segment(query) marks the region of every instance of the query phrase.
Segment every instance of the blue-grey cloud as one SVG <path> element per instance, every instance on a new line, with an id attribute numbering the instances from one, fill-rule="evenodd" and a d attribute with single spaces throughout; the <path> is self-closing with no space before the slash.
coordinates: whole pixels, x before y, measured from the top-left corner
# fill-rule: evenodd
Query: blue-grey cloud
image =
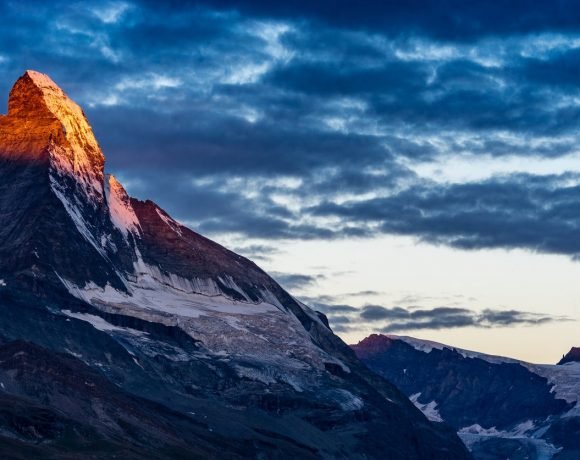
<path id="1" fill-rule="evenodd" d="M 427 0 L 416 0 L 405 2 L 377 2 L 370 0 L 353 3 L 347 0 L 336 1 L 330 0 L 317 1 L 271 2 L 260 0 L 221 0 L 220 4 L 245 12 L 265 17 L 310 19 L 340 27 L 369 30 L 390 34 L 402 34 L 415 33 L 448 40 L 469 40 L 490 35 L 512 35 L 556 30 L 561 31 L 575 30 L 580 21 L 574 13 L 575 3 L 571 0 L 559 0 L 555 2 L 537 2 L 532 5 L 524 0 L 517 0 L 506 3 L 478 1 L 466 2 L 459 0 L 451 0 L 435 4 Z"/>
<path id="2" fill-rule="evenodd" d="M 433 7 L 432 2 L 309 2 L 215 1 L 170 2 L 113 0 L 108 2 L 4 2 L 0 4 L 0 104 L 5 105 L 10 85 L 27 67 L 47 72 L 84 107 L 108 159 L 107 168 L 121 177 L 136 197 L 153 199 L 185 223 L 211 236 L 226 233 L 254 239 L 319 239 L 370 237 L 382 234 L 410 235 L 427 242 L 465 249 L 514 248 L 578 256 L 580 194 L 574 178 L 566 176 L 513 175 L 470 183 L 434 183 L 415 172 L 414 166 L 455 156 L 468 159 L 489 158 L 551 159 L 573 155 L 579 142 L 578 25 L 572 2 L 466 2 L 454 0 Z"/>
<path id="3" fill-rule="evenodd" d="M 326 311 L 331 326 L 336 325 L 343 329 L 339 332 L 346 332 L 358 330 L 362 327 L 388 333 L 415 330 L 435 330 L 471 327 L 479 328 L 526 326 L 537 326 L 554 322 L 572 321 L 569 317 L 523 311 L 514 309 L 486 309 L 478 311 L 469 308 L 444 306 L 432 308 L 418 307 L 387 307 L 379 305 L 367 305 L 360 308 L 337 310 L 329 307 Z"/>
<path id="4" fill-rule="evenodd" d="M 294 273 L 271 272 L 271 274 L 281 285 L 287 289 L 292 291 L 301 290 L 316 284 L 318 280 L 324 279 L 324 275 L 314 275 Z"/>
<path id="5" fill-rule="evenodd" d="M 531 177 L 523 175 L 491 180 L 477 183 L 417 186 L 388 197 L 340 204 L 328 203 L 317 206 L 312 212 L 324 216 L 337 215 L 345 219 L 377 224 L 382 232 L 416 236 L 425 241 L 437 244 L 444 244 L 463 249 L 500 248 L 524 248 L 536 251 L 571 255 L 576 258 L 580 255 L 580 243 L 576 236 L 580 231 L 580 186 L 576 185 L 574 175 L 539 177 Z"/>
<path id="6" fill-rule="evenodd" d="M 411 330 L 437 330 L 469 327 L 486 328 L 522 326 L 536 326 L 554 322 L 571 321 L 565 317 L 514 310 L 495 310 L 487 309 L 481 312 L 476 312 L 461 308 L 440 307 L 427 310 L 413 311 L 406 317 L 397 316 L 391 320 L 384 326 L 380 328 L 381 332 L 399 332 Z"/>

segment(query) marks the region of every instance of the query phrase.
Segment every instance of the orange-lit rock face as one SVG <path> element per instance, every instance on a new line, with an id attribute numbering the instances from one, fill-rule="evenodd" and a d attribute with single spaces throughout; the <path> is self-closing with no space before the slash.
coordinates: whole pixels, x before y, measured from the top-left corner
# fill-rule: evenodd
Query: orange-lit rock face
<path id="1" fill-rule="evenodd" d="M 0 158 L 10 159 L 23 162 L 38 162 L 50 164 L 51 174 L 76 178 L 87 195 L 101 197 L 103 189 L 104 157 L 82 110 L 46 75 L 33 71 L 27 71 L 15 84 L 10 93 L 7 115 L 0 115 Z"/>

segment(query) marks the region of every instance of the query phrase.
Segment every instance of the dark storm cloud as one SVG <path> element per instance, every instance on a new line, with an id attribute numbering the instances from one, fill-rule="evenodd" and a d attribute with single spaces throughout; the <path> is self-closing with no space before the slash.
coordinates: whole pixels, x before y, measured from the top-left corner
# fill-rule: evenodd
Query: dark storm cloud
<path id="1" fill-rule="evenodd" d="M 576 176 L 542 177 L 514 176 L 477 183 L 464 184 L 419 186 L 388 197 L 341 204 L 325 203 L 313 209 L 314 214 L 328 216 L 335 215 L 345 219 L 365 223 L 375 223 L 383 232 L 416 236 L 424 241 L 439 244 L 444 244 L 463 249 L 502 248 L 526 248 L 534 251 L 565 254 L 575 257 L 580 256 L 580 243 L 577 237 L 580 231 L 580 187 L 574 183 Z M 566 179 L 573 180 L 572 184 L 566 184 Z"/>
<path id="2" fill-rule="evenodd" d="M 268 174 L 306 176 L 314 170 L 327 167 L 346 168 L 342 173 L 346 179 L 355 177 L 347 168 L 362 168 L 373 165 L 386 166 L 399 170 L 390 154 L 375 136 L 313 130 L 296 123 L 291 126 L 285 126 L 283 120 L 271 118 L 255 123 L 250 123 L 239 117 L 226 114 L 215 114 L 202 110 L 177 111 L 171 115 L 161 114 L 151 109 L 123 108 L 88 110 L 94 121 L 97 135 L 102 134 L 104 150 L 124 152 L 120 158 L 110 157 L 110 161 L 122 169 L 151 171 L 161 167 L 165 170 L 187 171 L 194 177 L 211 174 L 257 176 Z"/>
<path id="3" fill-rule="evenodd" d="M 388 333 L 415 330 L 434 330 L 473 327 L 482 328 L 524 326 L 535 326 L 553 322 L 571 321 L 566 317 L 516 310 L 486 309 L 482 311 L 476 311 L 468 308 L 443 306 L 434 308 L 414 307 L 386 307 L 378 305 L 367 305 L 361 308 L 346 309 L 342 312 L 331 308 L 326 310 L 331 326 L 335 324 L 355 329 L 364 327 Z"/>
<path id="4" fill-rule="evenodd" d="M 403 2 L 391 1 L 378 2 L 371 0 L 360 1 L 355 3 L 347 0 L 337 0 L 277 2 L 250 0 L 220 0 L 218 4 L 252 14 L 268 17 L 301 19 L 309 18 L 340 27 L 370 30 L 383 33 L 398 34 L 418 33 L 440 39 L 457 40 L 470 40 L 484 36 L 521 34 L 554 30 L 575 30 L 580 22 L 575 2 L 571 0 L 561 0 L 553 2 L 540 1 L 533 4 L 525 0 L 518 0 L 507 2 L 498 2 L 450 0 L 443 2 L 434 2 L 427 0 L 412 0 Z"/>
<path id="5" fill-rule="evenodd" d="M 514 175 L 468 183 L 434 183 L 416 173 L 414 166 L 452 157 L 500 159 L 506 157 L 551 159 L 573 155 L 579 144 L 578 31 L 579 19 L 574 2 L 468 2 L 453 0 L 435 4 L 431 2 L 263 2 L 257 1 L 159 2 L 141 1 L 121 2 L 0 2 L 3 26 L 0 32 L 0 101 L 4 106 L 11 83 L 28 67 L 49 73 L 85 109 L 108 159 L 107 169 L 119 175 L 133 195 L 154 200 L 185 223 L 211 235 L 227 234 L 256 239 L 325 239 L 397 234 L 414 236 L 424 241 L 466 249 L 517 248 L 577 256 L 580 252 L 576 236 L 580 228 L 580 193 L 573 177 Z"/>
<path id="6" fill-rule="evenodd" d="M 395 92 L 406 94 L 421 90 L 424 86 L 428 76 L 427 71 L 423 66 L 407 62 L 390 61 L 378 67 L 366 68 L 359 68 L 346 66 L 341 62 L 329 63 L 297 63 L 293 65 L 283 66 L 272 72 L 269 76 L 267 82 L 277 86 L 319 97 L 336 95 L 347 96 L 374 96 L 379 94 L 383 97 Z"/>
<path id="7" fill-rule="evenodd" d="M 577 48 L 564 52 L 555 54 L 550 60 L 538 59 L 526 59 L 522 61 L 521 65 L 525 76 L 531 81 L 541 84 L 545 84 L 560 88 L 564 86 L 578 87 L 580 85 L 577 76 L 580 71 L 580 52 Z"/>

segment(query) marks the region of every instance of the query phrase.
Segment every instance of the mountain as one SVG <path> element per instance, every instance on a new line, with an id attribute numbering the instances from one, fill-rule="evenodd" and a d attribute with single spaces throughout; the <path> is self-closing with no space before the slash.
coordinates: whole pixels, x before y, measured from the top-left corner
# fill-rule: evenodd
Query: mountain
<path id="1" fill-rule="evenodd" d="M 373 334 L 352 347 L 357 355 L 368 367 L 395 384 L 432 420 L 443 421 L 454 427 L 477 459 L 495 460 L 514 459 L 580 459 L 580 362 L 563 359 L 559 365 L 541 365 L 459 349 L 438 343 L 402 336 Z"/>
<path id="2" fill-rule="evenodd" d="M 46 75 L 28 70 L 15 84 L 9 96 L 8 113 L 0 117 L 0 452 L 3 458 L 310 458 L 465 459 L 470 455 L 456 434 L 444 424 L 430 422 L 395 386 L 367 369 L 331 330 L 325 317 L 295 299 L 257 265 L 181 225 L 153 202 L 133 199 L 113 176 L 105 174 L 105 159 L 83 111 Z"/>
<path id="3" fill-rule="evenodd" d="M 580 347 L 572 347 L 570 351 L 565 355 L 563 357 L 558 364 L 564 364 L 572 362 L 580 362 Z"/>

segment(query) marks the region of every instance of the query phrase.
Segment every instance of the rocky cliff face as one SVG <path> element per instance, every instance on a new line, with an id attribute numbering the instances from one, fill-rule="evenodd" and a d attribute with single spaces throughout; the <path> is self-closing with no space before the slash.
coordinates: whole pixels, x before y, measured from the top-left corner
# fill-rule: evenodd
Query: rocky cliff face
<path id="1" fill-rule="evenodd" d="M 476 459 L 527 458 L 531 459 L 558 458 L 572 458 L 579 453 L 576 441 L 580 417 L 580 363 L 570 362 L 564 365 L 537 365 L 500 357 L 491 356 L 407 337 L 372 335 L 352 347 L 359 358 L 375 371 L 397 385 L 431 420 L 442 420 L 453 426 L 471 449 Z"/>
<path id="2" fill-rule="evenodd" d="M 4 405 L 17 404 L 47 416 L 51 423 L 27 421 L 39 435 L 32 441 L 20 425 L 0 426 L 0 443 L 39 458 L 65 452 L 77 458 L 94 457 L 87 446 L 98 445 L 123 457 L 186 458 L 323 458 L 466 459 L 466 450 L 455 434 L 439 424 L 430 423 L 394 386 L 370 372 L 329 328 L 321 315 L 294 299 L 255 264 L 179 224 L 152 202 L 131 199 L 116 178 L 104 174 L 104 158 L 82 110 L 47 76 L 29 70 L 17 81 L 10 95 L 8 114 L 0 119 L 0 345 L 12 367 L 0 372 L 0 414 Z"/>

